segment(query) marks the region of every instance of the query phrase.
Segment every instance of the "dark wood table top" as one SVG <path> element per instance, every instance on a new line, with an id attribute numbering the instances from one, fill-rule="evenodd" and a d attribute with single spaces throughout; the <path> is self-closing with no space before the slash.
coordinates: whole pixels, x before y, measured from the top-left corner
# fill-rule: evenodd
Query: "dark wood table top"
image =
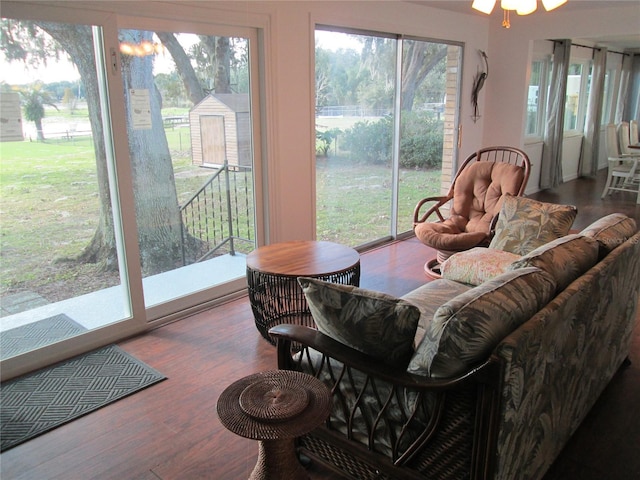
<path id="1" fill-rule="evenodd" d="M 325 241 L 291 241 L 262 246 L 248 254 L 246 261 L 247 267 L 255 271 L 279 275 L 294 276 L 322 276 L 346 270 L 355 266 L 360 260 L 359 254 L 355 249 L 336 243 Z"/>

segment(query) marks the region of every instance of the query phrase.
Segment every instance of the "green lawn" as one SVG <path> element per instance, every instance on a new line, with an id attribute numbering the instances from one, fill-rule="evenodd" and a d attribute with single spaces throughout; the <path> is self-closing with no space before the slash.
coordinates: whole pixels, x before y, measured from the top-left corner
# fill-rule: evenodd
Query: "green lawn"
<path id="1" fill-rule="evenodd" d="M 354 246 L 366 243 L 390 234 L 391 210 L 391 171 L 388 167 L 360 165 L 342 159 L 331 158 L 318 160 L 316 172 L 317 218 L 316 226 L 318 239 L 332 241 Z M 438 194 L 440 186 L 440 170 L 400 170 L 398 213 L 398 233 L 411 230 L 413 210 L 418 201 L 423 197 Z"/>
<path id="2" fill-rule="evenodd" d="M 62 281 L 70 275 L 79 275 L 78 271 L 62 268 L 60 261 L 67 257 L 78 255 L 87 244 L 94 233 L 99 212 L 96 177 L 92 142 L 88 137 L 81 140 L 42 143 L 30 142 L 6 142 L 0 144 L 0 190 L 2 274 L 1 283 L 3 291 L 8 288 L 21 288 L 25 283 L 39 285 L 43 283 Z"/>
<path id="3" fill-rule="evenodd" d="M 389 235 L 391 226 L 391 190 L 392 180 L 390 167 L 377 165 L 365 165 L 348 159 L 349 153 L 341 151 L 341 135 L 332 145 L 327 158 L 318 157 L 316 170 L 317 206 L 316 230 L 319 239 L 333 241 L 353 246 L 357 246 Z M 397 232 L 401 233 L 412 229 L 413 210 L 418 201 L 427 196 L 437 195 L 440 190 L 440 170 L 427 170 L 401 169 L 399 181 L 397 223 Z M 375 122 L 381 117 L 317 117 L 316 128 L 320 131 L 335 129 L 346 130 L 363 121 Z"/>

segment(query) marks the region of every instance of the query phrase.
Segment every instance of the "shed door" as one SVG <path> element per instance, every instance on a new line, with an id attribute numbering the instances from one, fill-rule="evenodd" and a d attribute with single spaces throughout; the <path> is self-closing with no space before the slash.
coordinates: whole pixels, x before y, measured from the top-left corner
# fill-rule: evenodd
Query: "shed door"
<path id="1" fill-rule="evenodd" d="M 200 116 L 200 122 L 203 162 L 205 164 L 211 164 L 220 165 L 224 164 L 226 153 L 226 147 L 224 123 L 224 116 Z"/>

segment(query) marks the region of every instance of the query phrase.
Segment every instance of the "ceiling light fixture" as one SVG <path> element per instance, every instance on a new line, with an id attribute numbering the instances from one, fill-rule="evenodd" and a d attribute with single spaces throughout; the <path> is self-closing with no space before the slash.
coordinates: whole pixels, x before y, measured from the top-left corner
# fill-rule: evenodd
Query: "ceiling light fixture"
<path id="1" fill-rule="evenodd" d="M 503 19 L 502 26 L 505 28 L 510 28 L 510 11 L 515 11 L 519 15 L 527 15 L 533 13 L 537 8 L 537 0 L 501 0 L 501 7 L 503 10 Z M 486 14 L 490 14 L 496 4 L 496 0 L 473 0 L 472 8 Z M 566 3 L 569 0 L 541 0 L 545 10 L 550 11 Z"/>

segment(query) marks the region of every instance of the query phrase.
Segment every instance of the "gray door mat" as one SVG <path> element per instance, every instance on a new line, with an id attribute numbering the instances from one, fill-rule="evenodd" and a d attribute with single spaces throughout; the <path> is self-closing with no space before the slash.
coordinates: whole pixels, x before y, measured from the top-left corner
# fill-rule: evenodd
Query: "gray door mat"
<path id="1" fill-rule="evenodd" d="M 164 375 L 135 358 L 115 345 L 110 345 L 52 366 L 0 384 L 0 451 L 4 451 L 88 413 L 141 390 L 165 379 Z"/>

